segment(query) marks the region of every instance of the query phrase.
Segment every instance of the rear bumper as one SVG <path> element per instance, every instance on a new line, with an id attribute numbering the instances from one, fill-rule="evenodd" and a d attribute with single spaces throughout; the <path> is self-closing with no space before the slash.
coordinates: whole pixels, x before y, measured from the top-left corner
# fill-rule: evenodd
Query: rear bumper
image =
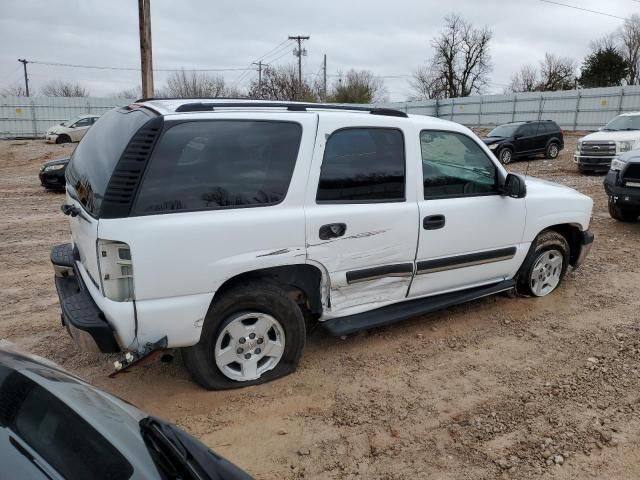
<path id="1" fill-rule="evenodd" d="M 55 272 L 55 283 L 62 312 L 61 318 L 64 325 L 75 342 L 82 350 L 107 353 L 113 353 L 121 351 L 114 333 L 100 308 L 96 304 L 87 290 L 83 280 L 76 270 L 75 264 L 77 255 L 73 251 L 71 244 L 62 244 L 53 248 L 50 256 Z"/>
<path id="2" fill-rule="evenodd" d="M 573 265 L 573 268 L 576 269 L 580 267 L 586 258 L 590 251 L 594 240 L 594 234 L 590 230 L 586 230 L 581 232 L 579 252 Z"/>

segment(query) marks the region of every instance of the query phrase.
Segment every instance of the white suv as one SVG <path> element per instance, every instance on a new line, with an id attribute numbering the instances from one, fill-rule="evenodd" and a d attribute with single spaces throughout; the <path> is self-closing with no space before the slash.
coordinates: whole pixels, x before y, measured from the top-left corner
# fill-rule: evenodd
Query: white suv
<path id="1" fill-rule="evenodd" d="M 483 143 L 468 129 L 456 123 L 385 109 L 277 102 L 202 100 L 145 100 L 104 114 L 76 148 L 67 171 L 67 196 L 63 211 L 71 216 L 72 243 L 53 248 L 52 255 L 64 324 L 80 346 L 105 352 L 125 351 L 129 359 L 158 348 L 183 347 L 183 361 L 197 383 L 211 390 L 261 383 L 292 372 L 299 362 L 308 326 L 318 323 L 335 335 L 346 335 L 514 288 L 527 295 L 546 296 L 558 286 L 569 266 L 578 267 L 587 253 L 594 237 L 588 229 L 593 200 L 567 187 L 507 173 Z"/>

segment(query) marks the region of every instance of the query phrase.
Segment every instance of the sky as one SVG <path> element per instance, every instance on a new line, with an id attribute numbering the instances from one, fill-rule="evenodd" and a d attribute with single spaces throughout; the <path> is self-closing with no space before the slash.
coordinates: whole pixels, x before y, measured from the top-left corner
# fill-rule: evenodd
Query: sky
<path id="1" fill-rule="evenodd" d="M 224 76 L 227 85 L 245 87 L 258 74 L 252 70 L 234 70 L 256 68 L 250 64 L 260 59 L 272 65 L 294 63 L 293 42 L 285 41 L 289 35 L 307 35 L 311 38 L 303 44 L 308 53 L 303 59 L 303 73 L 309 81 L 318 77 L 324 53 L 327 57 L 329 83 L 337 81 L 338 74 L 351 68 L 366 69 L 383 78 L 389 101 L 404 101 L 412 94 L 408 79 L 415 70 L 426 65 L 432 53 L 431 40 L 443 29 L 445 16 L 454 12 L 477 26 L 488 26 L 494 34 L 490 49 L 493 68 L 486 93 L 502 93 L 514 73 L 524 64 L 537 64 L 547 52 L 575 58 L 580 63 L 589 50 L 589 42 L 614 31 L 622 25 L 623 20 L 534 0 L 320 0 L 151 0 L 152 37 L 154 69 L 233 69 L 211 73 Z M 23 81 L 21 57 L 33 62 L 28 65 L 31 89 L 36 91 L 50 79 L 78 82 L 87 88 L 92 96 L 107 96 L 140 85 L 139 61 L 137 0 L 59 0 L 52 2 L 29 0 L 0 0 L 0 90 Z M 640 12 L 640 0 L 557 0 L 563 3 L 623 17 Z M 34 62 L 130 68 L 134 70 L 90 69 L 45 65 Z M 163 86 L 169 72 L 155 71 L 155 86 Z"/>

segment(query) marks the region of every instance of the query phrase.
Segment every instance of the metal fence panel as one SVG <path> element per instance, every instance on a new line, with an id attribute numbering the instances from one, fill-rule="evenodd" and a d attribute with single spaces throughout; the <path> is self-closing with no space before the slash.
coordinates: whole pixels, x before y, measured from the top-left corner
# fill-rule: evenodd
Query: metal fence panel
<path id="1" fill-rule="evenodd" d="M 94 113 L 101 114 L 115 107 L 126 105 L 132 101 L 131 99 L 117 98 L 70 97 L 0 97 L 0 137 L 42 137 L 47 129 L 64 121 L 81 114 Z"/>
<path id="2" fill-rule="evenodd" d="M 640 111 L 640 86 L 616 87 L 587 89 L 553 92 L 533 92 L 499 95 L 492 95 L 414 102 L 397 102 L 384 104 L 384 106 L 401 109 L 409 113 L 435 116 L 457 122 L 470 127 L 492 127 L 496 125 L 513 121 L 526 121 L 542 119 L 554 120 L 565 130 L 596 130 L 621 113 L 636 111 Z"/>

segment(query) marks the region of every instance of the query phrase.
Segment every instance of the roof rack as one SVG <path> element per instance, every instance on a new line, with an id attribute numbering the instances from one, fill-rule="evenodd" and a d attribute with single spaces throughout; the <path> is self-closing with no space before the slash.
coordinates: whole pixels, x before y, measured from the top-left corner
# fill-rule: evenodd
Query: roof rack
<path id="1" fill-rule="evenodd" d="M 404 112 L 399 110 L 386 108 L 357 106 L 305 103 L 272 102 L 254 101 L 244 101 L 242 102 L 203 102 L 185 103 L 176 108 L 175 112 L 213 111 L 217 108 L 285 108 L 290 111 L 304 112 L 309 109 L 320 110 L 337 110 L 367 112 L 374 115 L 401 117 L 407 118 L 409 116 Z"/>

